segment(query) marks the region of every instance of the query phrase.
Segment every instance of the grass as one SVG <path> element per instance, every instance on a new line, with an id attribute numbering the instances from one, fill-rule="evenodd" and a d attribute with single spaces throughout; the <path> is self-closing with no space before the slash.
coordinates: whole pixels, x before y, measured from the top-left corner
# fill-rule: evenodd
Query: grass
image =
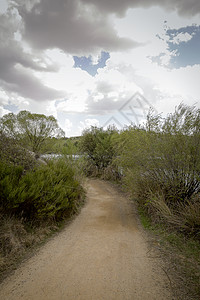
<path id="1" fill-rule="evenodd" d="M 140 220 L 142 224 L 145 229 L 152 229 L 152 226 L 150 218 L 144 213 L 142 209 L 138 209 L 138 210 L 140 216 Z"/>
<path id="2" fill-rule="evenodd" d="M 186 300 L 195 300 L 200 299 L 200 243 L 192 237 L 187 237 L 184 235 L 175 231 L 170 230 L 163 225 L 157 224 L 156 225 L 151 222 L 150 218 L 146 215 L 142 209 L 139 209 L 139 213 L 141 222 L 143 226 L 151 235 L 153 240 L 156 240 L 160 252 L 165 263 L 166 268 L 166 272 L 170 279 L 172 283 L 172 291 L 174 295 L 175 299 Z"/>

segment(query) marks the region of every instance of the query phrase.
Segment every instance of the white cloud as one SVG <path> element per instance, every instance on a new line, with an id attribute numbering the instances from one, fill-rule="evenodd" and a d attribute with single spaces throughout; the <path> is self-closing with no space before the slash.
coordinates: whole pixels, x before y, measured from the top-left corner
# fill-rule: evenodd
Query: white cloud
<path id="1" fill-rule="evenodd" d="M 60 99 L 57 103 L 56 109 L 59 111 L 72 112 L 81 112 L 85 110 L 86 104 L 85 104 L 88 94 L 88 90 L 92 89 L 94 84 L 94 78 L 90 76 L 87 72 L 82 71 L 81 69 L 73 68 L 74 62 L 72 56 L 66 54 L 58 49 L 45 51 L 49 60 L 58 65 L 59 71 L 55 73 L 51 72 L 44 72 L 46 73 L 37 72 L 37 77 L 41 80 L 44 85 L 52 88 L 58 91 L 62 90 L 65 96 L 60 98 Z"/>
<path id="2" fill-rule="evenodd" d="M 91 57 L 92 61 L 93 66 L 94 65 L 98 64 L 101 57 L 101 52 L 97 53 L 96 55 L 92 55 Z"/>
<path id="3" fill-rule="evenodd" d="M 8 7 L 8 4 L 6 0 L 1 0 L 0 5 L 0 14 L 1 14 L 5 13 Z"/>
<path id="4" fill-rule="evenodd" d="M 121 19 L 113 17 L 113 22 L 116 29 L 120 36 L 131 37 L 141 43 L 143 43 L 143 47 L 138 48 L 128 51 L 127 51 L 126 55 L 122 56 L 121 53 L 114 53 L 113 58 L 116 63 L 119 59 L 123 63 L 125 62 L 133 65 L 135 69 L 145 68 L 150 62 L 148 57 L 154 56 L 158 56 L 160 53 L 164 53 L 166 57 L 162 56 L 165 60 L 164 64 L 166 64 L 170 55 L 174 55 L 174 53 L 169 52 L 168 47 L 168 38 L 166 35 L 166 30 L 170 28 L 177 29 L 188 26 L 193 24 L 200 24 L 199 16 L 195 16 L 188 18 L 181 16 L 177 15 L 176 11 L 166 13 L 166 10 L 159 7 L 153 7 L 148 9 L 141 8 L 133 9 L 129 9 L 127 13 L 125 18 Z M 180 40 L 182 38 L 189 39 L 188 35 L 185 35 L 185 37 L 179 36 Z"/>
<path id="5" fill-rule="evenodd" d="M 173 38 L 172 43 L 176 44 L 180 44 L 182 42 L 187 42 L 192 39 L 193 35 L 190 35 L 190 34 L 186 32 L 187 33 L 182 33 L 182 32 L 180 33 Z"/>
<path id="6" fill-rule="evenodd" d="M 80 113 L 85 111 L 86 107 L 85 103 L 85 99 L 81 98 L 79 99 L 75 96 L 72 94 L 69 99 L 59 101 L 56 107 L 57 111 L 61 112 L 72 113 Z"/>
<path id="7" fill-rule="evenodd" d="M 0 106 L 0 117 L 1 117 L 6 114 L 10 113 L 11 111 L 8 110 L 3 108 L 4 107 Z"/>
<path id="8" fill-rule="evenodd" d="M 73 124 L 72 123 L 69 119 L 65 119 L 64 124 L 64 126 L 61 126 L 62 128 L 65 132 L 66 137 L 67 136 L 70 136 Z"/>
<path id="9" fill-rule="evenodd" d="M 9 102 L 9 97 L 4 90 L 0 89 L 0 105 L 7 105 Z"/>
<path id="10" fill-rule="evenodd" d="M 142 89 L 134 82 L 133 77 L 130 81 L 128 76 L 120 70 L 118 64 L 114 64 L 110 65 L 108 62 L 108 66 L 103 69 L 99 70 L 98 74 L 95 76 L 93 88 L 88 95 L 87 101 L 86 112 L 90 114 L 102 115 L 114 112 L 118 110 L 122 105 L 126 101 L 137 91 L 142 93 Z"/>
<path id="11" fill-rule="evenodd" d="M 189 66 L 184 68 L 169 70 L 164 66 L 168 66 L 171 57 L 178 54 L 175 52 L 169 52 L 165 32 L 169 27 L 176 28 L 184 27 L 195 23 L 200 24 L 199 18 L 196 17 L 186 18 L 178 16 L 176 12 L 166 14 L 166 12 L 160 8 L 152 8 L 147 10 L 143 9 L 128 10 L 127 18 L 121 19 L 116 19 L 115 24 L 118 31 L 124 36 L 129 35 L 141 42 L 146 42 L 146 46 L 127 52 L 125 56 L 123 56 L 118 53 L 112 53 L 109 62 L 109 66 L 118 70 L 133 79 L 134 82 L 142 88 L 144 92 L 144 96 L 156 106 L 158 111 L 163 108 L 164 112 L 170 107 L 177 105 L 182 101 L 192 106 L 196 102 L 198 106 L 200 102 L 200 88 L 198 82 L 200 71 L 200 66 L 196 65 L 192 67 Z M 152 62 L 149 57 L 154 56 L 159 56 L 161 52 L 163 55 L 160 57 L 161 65 Z M 190 39 L 191 35 L 179 35 L 178 37 L 179 41 L 186 41 Z M 167 106 L 167 102 L 171 103 L 171 105 Z M 161 38 L 156 37 L 157 33 Z M 165 19 L 168 23 L 163 23 Z"/>
<path id="12" fill-rule="evenodd" d="M 164 69 L 160 70 L 155 77 L 155 79 L 158 84 L 158 89 L 162 92 L 168 92 L 169 95 L 179 95 L 183 97 L 183 99 L 190 99 L 193 101 L 198 101 L 200 105 L 200 88 L 198 82 L 199 75 L 200 71 L 200 65 L 196 65 L 192 67 L 190 66 L 184 68 L 176 69 L 169 71 L 168 71 Z"/>
<path id="13" fill-rule="evenodd" d="M 59 65 L 60 69 L 57 73 L 37 73 L 37 75 L 46 86 L 52 87 L 56 90 L 62 90 L 66 92 L 66 97 L 56 102 L 56 110 L 60 112 L 62 111 L 70 113 L 78 112 L 79 113 L 83 112 L 92 114 L 96 113 L 101 114 L 118 109 L 123 101 L 127 99 L 134 93 L 137 91 L 143 92 L 140 88 L 122 72 L 116 64 L 112 65 L 107 62 L 108 66 L 102 69 L 99 69 L 97 75 L 94 77 L 90 76 L 87 72 L 73 68 L 73 60 L 71 56 L 65 54 L 59 50 L 49 50 L 47 54 L 49 58 L 54 64 L 55 60 Z"/>
<path id="14" fill-rule="evenodd" d="M 89 127 L 94 126 L 99 127 L 100 125 L 99 120 L 95 119 L 87 118 L 89 119 L 85 119 L 84 123 L 83 121 L 80 121 L 79 125 L 80 124 L 78 127 L 81 134 L 84 129 L 86 129 L 91 128 Z"/>
<path id="15" fill-rule="evenodd" d="M 99 124 L 99 120 L 95 119 L 85 119 L 85 120 L 84 122 L 80 121 L 80 127 L 78 127 L 82 129 L 82 130 L 86 128 L 90 128 L 90 126 L 97 126 L 98 128 Z"/>

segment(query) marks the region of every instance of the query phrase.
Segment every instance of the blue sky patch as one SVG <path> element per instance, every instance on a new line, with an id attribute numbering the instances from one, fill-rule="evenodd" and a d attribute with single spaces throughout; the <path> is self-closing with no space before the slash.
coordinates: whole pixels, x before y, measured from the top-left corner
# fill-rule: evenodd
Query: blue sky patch
<path id="1" fill-rule="evenodd" d="M 6 109 L 14 113 L 17 113 L 19 110 L 18 106 L 14 104 L 12 104 L 9 100 L 9 104 L 5 105 L 4 108 L 5 109 Z"/>
<path id="2" fill-rule="evenodd" d="M 106 65 L 106 61 L 110 58 L 110 54 L 107 52 L 102 51 L 101 53 L 101 57 L 99 59 L 97 64 L 94 64 L 92 60 L 92 56 L 90 55 L 89 57 L 81 56 L 83 57 L 73 56 L 74 62 L 74 68 L 80 68 L 83 70 L 87 71 L 90 75 L 94 76 L 97 74 L 97 70 L 100 68 L 104 68 Z"/>
<path id="3" fill-rule="evenodd" d="M 196 25 L 192 26 L 188 26 L 183 28 L 177 29 L 179 30 L 171 29 L 167 30 L 166 33 L 169 37 L 168 45 L 170 52 L 176 51 L 176 56 L 172 56 L 170 63 L 175 68 L 185 67 L 189 65 L 192 66 L 196 64 L 200 64 L 200 26 L 194 26 Z M 181 34 L 187 34 L 191 36 L 191 37 L 192 38 L 187 41 L 182 41 L 178 43 L 174 43 L 174 38 Z"/>
<path id="4" fill-rule="evenodd" d="M 200 26 L 196 25 L 191 26 L 183 27 L 179 29 L 170 29 L 166 30 L 165 35 L 165 39 L 168 46 L 168 50 L 171 54 L 171 58 L 168 67 L 177 69 L 183 67 L 192 66 L 196 64 L 200 64 Z M 152 61 L 161 65 L 161 60 L 163 53 L 159 55 L 154 57 L 150 57 Z M 162 39 L 161 37 L 157 35 L 158 39 Z"/>

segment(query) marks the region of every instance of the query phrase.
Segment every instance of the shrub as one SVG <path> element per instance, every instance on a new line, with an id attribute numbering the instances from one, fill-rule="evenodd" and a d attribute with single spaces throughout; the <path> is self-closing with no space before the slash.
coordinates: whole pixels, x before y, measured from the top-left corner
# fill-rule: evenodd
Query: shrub
<path id="1" fill-rule="evenodd" d="M 23 172 L 23 167 L 21 166 L 15 166 L 1 161 L 0 164 L 0 207 L 3 207 L 4 210 L 9 209 L 10 205 L 10 201 L 12 202 L 10 195 L 14 192 L 16 188 L 19 184 L 19 182 Z"/>
<path id="2" fill-rule="evenodd" d="M 28 151 L 24 148 L 19 145 L 15 139 L 10 138 L 6 137 L 0 130 L 0 154 L 1 162 L 3 162 L 7 165 L 21 166 L 23 169 L 25 173 L 26 171 L 34 168 L 36 164 L 36 161 L 33 155 Z"/>
<path id="3" fill-rule="evenodd" d="M 200 201 L 199 197 L 195 197 L 192 201 L 187 202 L 185 206 L 181 206 L 179 210 L 181 218 L 183 219 L 183 223 L 187 226 L 187 232 L 192 233 L 200 240 Z"/>
<path id="4" fill-rule="evenodd" d="M 80 150 L 86 157 L 86 165 L 87 175 L 93 175 L 102 174 L 105 169 L 112 163 L 112 161 L 114 154 L 114 149 L 111 140 L 112 139 L 112 135 L 116 132 L 116 128 L 110 128 L 107 130 L 103 130 L 103 128 L 91 127 L 91 128 L 84 131 L 79 144 Z"/>
<path id="5" fill-rule="evenodd" d="M 10 216 L 0 211 L 0 281 L 9 274 L 11 270 L 16 268 L 16 266 L 21 260 L 27 252 L 33 247 L 39 244 L 43 241 L 45 241 L 48 236 L 59 229 L 58 225 L 53 222 L 43 222 L 40 224 L 34 224 L 39 226 L 33 226 L 33 224 L 29 224 L 25 223 L 22 219 L 19 219 L 13 216 Z"/>
<path id="6" fill-rule="evenodd" d="M 67 215 L 76 211 L 79 200 L 83 194 L 83 190 L 78 181 L 74 177 L 74 172 L 71 166 L 67 165 L 66 162 L 62 160 L 56 161 L 49 161 L 47 165 L 42 165 L 34 169 L 34 171 L 27 172 L 24 176 L 18 178 L 14 176 L 16 182 L 12 182 L 12 172 L 10 172 L 8 176 L 4 178 L 1 185 L 4 187 L 8 186 L 2 202 L 3 208 L 16 215 L 28 220 L 41 219 L 39 220 L 50 218 L 57 220 L 61 220 Z"/>
<path id="7" fill-rule="evenodd" d="M 193 107 L 189 107 L 182 104 L 173 113 L 169 115 L 164 119 L 159 116 L 152 116 L 151 113 L 147 116 L 147 122 L 145 126 L 131 126 L 122 131 L 113 141 L 114 147 L 117 151 L 117 155 L 114 162 L 123 169 L 123 183 L 125 187 L 137 200 L 140 206 L 145 207 L 147 212 L 152 216 L 152 219 L 163 221 L 179 229 L 196 234 L 199 229 L 199 204 L 200 182 L 200 110 Z M 199 200 L 193 202 L 194 198 Z"/>

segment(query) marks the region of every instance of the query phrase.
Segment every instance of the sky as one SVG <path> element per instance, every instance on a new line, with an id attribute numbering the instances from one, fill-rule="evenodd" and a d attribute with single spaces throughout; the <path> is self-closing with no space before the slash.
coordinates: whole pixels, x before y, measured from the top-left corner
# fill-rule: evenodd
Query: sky
<path id="1" fill-rule="evenodd" d="M 52 115 L 58 120 L 58 124 L 65 132 L 67 137 L 81 135 L 82 131 L 92 125 L 106 128 L 110 125 L 115 125 L 120 130 L 126 125 L 143 123 L 150 108 L 154 110 L 155 114 L 162 113 L 163 117 L 172 112 L 181 103 L 200 108 L 200 0 L 194 0 L 100 0 L 0 0 L 0 117 L 10 112 L 17 113 L 22 110 L 27 110 L 33 113 Z"/>

